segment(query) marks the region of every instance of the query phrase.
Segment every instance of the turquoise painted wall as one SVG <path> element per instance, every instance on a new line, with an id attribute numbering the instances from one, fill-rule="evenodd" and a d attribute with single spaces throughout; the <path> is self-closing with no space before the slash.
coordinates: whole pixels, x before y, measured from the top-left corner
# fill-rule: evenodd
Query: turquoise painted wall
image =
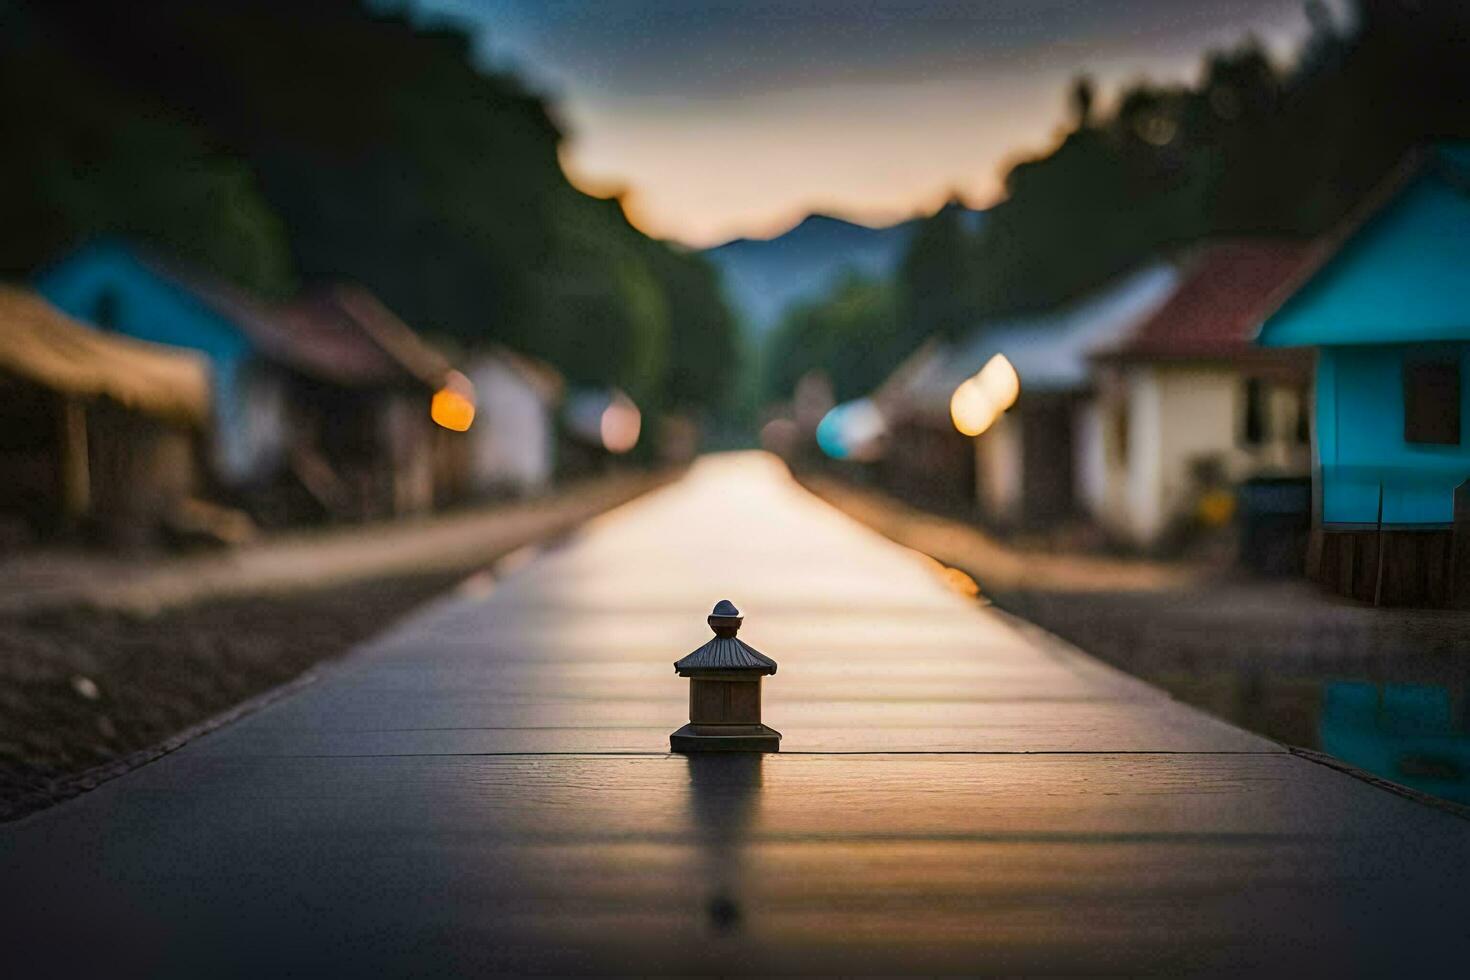
<path id="1" fill-rule="evenodd" d="M 1261 331 L 1260 342 L 1268 346 L 1304 346 L 1465 339 L 1470 329 L 1470 298 L 1465 287 L 1470 273 L 1470 198 L 1464 190 L 1427 173 L 1412 183 L 1392 204 L 1362 227 L 1326 265 L 1270 318 Z"/>
<path id="2" fill-rule="evenodd" d="M 1414 444 L 1404 441 L 1403 363 L 1407 355 L 1450 353 L 1460 359 L 1462 380 L 1470 384 L 1470 343 L 1337 346 L 1321 348 L 1318 359 L 1316 420 L 1323 523 L 1373 524 L 1377 519 L 1379 484 L 1383 486 L 1385 524 L 1410 525 L 1449 524 L 1453 519 L 1453 492 L 1470 474 L 1470 392 L 1461 388 L 1461 444 L 1453 446 Z"/>

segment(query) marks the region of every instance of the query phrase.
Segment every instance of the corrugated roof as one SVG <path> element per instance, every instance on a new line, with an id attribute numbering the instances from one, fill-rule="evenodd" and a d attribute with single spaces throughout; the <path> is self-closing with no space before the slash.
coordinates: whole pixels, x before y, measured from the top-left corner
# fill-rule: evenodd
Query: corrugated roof
<path id="1" fill-rule="evenodd" d="M 922 365 L 907 365 L 910 376 L 902 391 L 885 392 L 885 401 L 904 411 L 947 416 L 952 395 L 960 384 L 978 372 L 995 354 L 1004 354 L 1017 371 L 1023 391 L 1072 391 L 1087 384 L 1090 354 L 1119 340 L 1141 320 L 1156 311 L 1172 291 L 1179 275 L 1173 266 L 1159 261 L 1142 267 L 1081 300 L 1047 313 L 981 324 L 964 342 L 937 346 Z"/>
<path id="2" fill-rule="evenodd" d="M 735 637 L 715 636 L 706 644 L 675 662 L 675 670 L 681 672 L 693 670 L 754 670 L 773 675 L 777 669 L 776 662 Z"/>
<path id="3" fill-rule="evenodd" d="M 209 416 L 208 368 L 204 359 L 192 352 L 102 332 L 69 318 L 31 290 L 0 284 L 0 368 L 58 391 L 82 397 L 104 396 L 128 408 L 189 425 L 202 426 Z"/>
<path id="4" fill-rule="evenodd" d="M 1259 356 L 1263 353 L 1253 340 L 1257 326 L 1284 284 L 1297 276 L 1314 255 L 1316 246 L 1310 242 L 1281 239 L 1242 239 L 1222 241 L 1203 246 L 1186 262 L 1178 286 L 1158 310 L 1144 320 L 1121 342 L 1102 351 L 1100 356 L 1119 359 L 1239 359 Z"/>

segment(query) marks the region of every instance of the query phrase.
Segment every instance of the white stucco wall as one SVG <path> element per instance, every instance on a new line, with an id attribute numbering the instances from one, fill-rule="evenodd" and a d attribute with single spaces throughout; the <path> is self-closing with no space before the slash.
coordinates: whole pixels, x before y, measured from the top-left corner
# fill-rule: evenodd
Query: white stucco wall
<path id="1" fill-rule="evenodd" d="M 1149 368 L 1134 368 L 1128 372 L 1125 384 L 1128 399 L 1127 452 L 1124 460 L 1125 472 L 1123 506 L 1128 538 L 1142 545 L 1152 539 L 1162 527 L 1161 503 L 1165 449 L 1163 442 L 1164 393 L 1156 372 Z"/>
<path id="2" fill-rule="evenodd" d="M 1117 435 L 1118 421 L 1127 408 L 1127 391 L 1125 378 L 1117 368 L 1102 366 L 1094 372 L 1095 392 L 1085 405 L 1086 420 L 1079 432 L 1078 458 L 1083 467 L 1087 489 L 1082 499 L 1088 513 L 1097 524 L 1116 535 L 1122 536 L 1127 525 L 1125 493 L 1126 489 L 1126 471 Z"/>
<path id="3" fill-rule="evenodd" d="M 475 388 L 477 405 L 475 421 L 467 434 L 470 439 L 470 484 L 475 492 L 506 491 L 527 494 L 542 490 L 551 479 L 554 462 L 554 433 L 551 413 L 540 392 L 518 372 L 498 358 L 489 357 L 476 362 L 466 372 Z"/>
<path id="4" fill-rule="evenodd" d="M 1146 364 L 1127 367 L 1105 388 L 1097 411 L 1105 479 L 1093 513 L 1109 531 L 1141 548 L 1153 545 L 1172 522 L 1194 505 L 1198 489 L 1194 473 L 1196 462 L 1209 457 L 1218 460 L 1228 481 L 1235 482 L 1257 474 L 1305 475 L 1309 471 L 1310 447 L 1296 440 L 1296 421 L 1302 402 L 1289 386 L 1267 382 L 1265 389 L 1265 440 L 1252 447 L 1241 443 L 1245 409 L 1244 378 L 1231 366 Z M 1118 444 L 1116 414 L 1121 408 L 1126 414 L 1126 457 Z"/>
<path id="5" fill-rule="evenodd" d="M 1236 456 L 1245 454 L 1238 446 L 1244 402 L 1239 375 L 1226 369 L 1165 368 L 1154 372 L 1160 392 L 1160 440 L 1153 511 L 1141 516 L 1144 538 L 1151 539 L 1166 528 L 1169 521 L 1192 506 L 1197 490 L 1192 471 L 1197 460 L 1216 457 L 1231 480 L 1242 475 Z"/>
<path id="6" fill-rule="evenodd" d="M 261 485 L 276 476 L 284 466 L 288 439 L 288 414 L 284 381 L 278 372 L 262 362 L 247 363 L 233 362 L 222 368 L 216 367 L 213 382 L 217 390 L 211 442 L 211 457 L 216 473 L 222 482 L 231 486 Z"/>
<path id="7" fill-rule="evenodd" d="M 1019 520 L 1021 509 L 1022 475 L 1022 436 L 1020 419 L 1016 411 L 1012 410 L 1004 414 L 975 440 L 976 456 L 976 487 L 982 511 L 988 519 L 1002 525 L 1012 524 Z"/>
<path id="8" fill-rule="evenodd" d="M 1106 428 L 1107 402 L 1102 396 L 1096 396 L 1083 400 L 1077 408 L 1074 422 L 1075 488 L 1077 499 L 1085 512 L 1100 520 L 1108 512 L 1108 450 Z"/>

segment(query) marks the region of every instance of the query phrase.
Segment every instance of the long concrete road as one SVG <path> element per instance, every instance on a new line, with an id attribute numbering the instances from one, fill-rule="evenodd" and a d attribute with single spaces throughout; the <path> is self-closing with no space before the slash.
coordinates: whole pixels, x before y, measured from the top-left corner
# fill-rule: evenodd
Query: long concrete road
<path id="1" fill-rule="evenodd" d="M 930 565 L 802 492 L 769 457 L 742 455 L 706 459 L 682 481 L 608 514 L 492 586 L 480 580 L 357 652 L 311 685 L 88 794 L 0 830 L 0 974 L 96 976 L 480 976 L 497 972 L 881 972 L 1460 973 L 1470 950 L 1470 822 L 1287 752 L 1020 627 L 946 586 Z M 781 665 L 765 683 L 766 721 L 785 734 L 781 755 L 670 756 L 667 736 L 686 720 L 687 686 L 670 664 L 709 637 L 703 618 L 718 598 L 732 598 L 746 614 L 741 636 Z"/>

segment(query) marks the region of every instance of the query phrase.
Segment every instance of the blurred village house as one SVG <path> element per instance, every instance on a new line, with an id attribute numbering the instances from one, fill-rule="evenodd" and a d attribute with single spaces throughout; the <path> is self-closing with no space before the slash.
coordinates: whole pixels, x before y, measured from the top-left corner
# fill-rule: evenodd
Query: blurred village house
<path id="1" fill-rule="evenodd" d="M 1167 298 L 1178 276 L 1170 264 L 1158 262 L 1144 265 L 1085 298 L 1049 313 L 983 324 L 959 343 L 931 345 L 900 367 L 875 396 L 889 426 L 889 451 L 882 464 L 885 482 L 901 493 L 938 478 L 950 492 L 969 494 L 983 519 L 998 527 L 1039 528 L 1084 513 L 1102 494 L 1096 427 L 1088 425 L 1092 384 L 1088 355 L 1116 341 Z M 958 407 L 955 394 L 969 379 L 977 377 L 998 355 L 1011 365 L 1020 387 L 1011 410 L 977 404 L 970 412 Z"/>
<path id="2" fill-rule="evenodd" d="M 923 504 L 972 509 L 994 528 L 1044 528 L 1088 516 L 1114 540 L 1145 550 L 1164 550 L 1207 525 L 1241 525 L 1239 558 L 1262 572 L 1301 571 L 1344 595 L 1379 604 L 1470 603 L 1470 405 L 1463 393 L 1470 365 L 1470 302 L 1465 289 L 1470 260 L 1470 143 L 1443 143 L 1413 152 L 1336 233 L 1322 242 L 1269 238 L 1215 240 L 1198 246 L 1174 265 L 1150 264 L 1055 312 L 983 324 L 961 343 L 930 340 L 906 359 L 872 395 L 886 427 L 874 470 L 892 490 Z M 857 460 L 838 432 L 830 456 Z"/>
<path id="3" fill-rule="evenodd" d="M 5 524 L 3 539 L 12 543 L 59 530 L 90 531 L 111 542 L 129 544 L 187 516 L 188 503 L 199 483 L 193 442 L 209 421 L 209 379 L 206 361 L 187 351 L 103 333 L 71 319 L 30 290 L 0 284 L 0 397 L 6 409 L 0 415 L 0 520 Z"/>
<path id="4" fill-rule="evenodd" d="M 456 446 L 465 454 L 464 488 L 469 495 L 478 496 L 498 494 L 528 496 L 548 488 L 556 467 L 556 412 L 564 391 L 564 378 L 548 364 L 501 347 L 493 347 L 468 360 L 464 370 L 478 397 L 475 425 Z"/>
<path id="5" fill-rule="evenodd" d="M 1307 571 L 1313 578 L 1339 593 L 1375 603 L 1438 604 L 1470 598 L 1470 403 L 1463 395 L 1470 360 L 1470 143 L 1440 144 L 1411 154 L 1305 269 L 1261 329 L 1258 340 L 1268 348 L 1316 347 L 1314 524 Z"/>
<path id="6" fill-rule="evenodd" d="M 428 400 L 444 382 L 449 365 L 364 290 L 341 288 L 324 290 L 277 311 L 229 284 L 171 263 L 124 242 L 109 239 L 85 247 L 43 272 L 38 289 L 61 308 L 106 330 L 201 352 L 210 362 L 213 402 L 208 460 L 210 474 L 229 499 L 240 502 L 269 523 L 284 523 L 315 511 L 333 518 L 358 519 L 419 513 L 432 506 L 433 443 L 429 437 Z"/>
<path id="7" fill-rule="evenodd" d="M 1155 551 L 1177 542 L 1198 524 L 1225 524 L 1234 514 L 1233 490 L 1248 480 L 1276 488 L 1277 495 L 1299 491 L 1303 501 L 1309 496 L 1311 355 L 1303 351 L 1264 350 L 1253 343 L 1254 332 L 1269 304 L 1287 281 L 1302 270 L 1311 246 L 1282 238 L 1206 243 L 1185 259 L 1179 283 L 1162 306 L 1117 343 L 1093 354 L 1097 396 L 1088 413 L 1088 444 L 1101 449 L 1089 460 L 1098 489 L 1091 511 L 1111 537 L 1139 549 Z M 1247 560 L 1263 570 L 1299 571 L 1306 544 L 1307 508 L 1301 507 L 1301 529 L 1284 535 L 1273 525 L 1255 549 L 1281 553 Z"/>
<path id="8" fill-rule="evenodd" d="M 319 370 L 298 378 L 288 395 L 289 415 L 296 436 L 288 454 L 292 471 L 333 516 L 356 518 L 399 517 L 427 513 L 435 506 L 437 461 L 465 438 L 457 431 L 473 424 L 473 404 L 463 418 L 435 420 L 435 397 L 448 387 L 473 401 L 473 389 L 457 377 L 446 358 L 433 349 L 371 293 L 361 287 L 339 284 L 310 292 L 279 309 L 278 317 L 295 338 L 330 354 L 337 371 L 330 376 Z M 456 431 L 444 433 L 445 421 Z"/>
<path id="9" fill-rule="evenodd" d="M 999 529 L 1046 529 L 1070 522 L 1093 522 L 1110 540 L 1138 551 L 1174 551 L 1211 527 L 1227 527 L 1236 516 L 1237 498 L 1268 500 L 1281 514 L 1247 514 L 1239 556 L 1258 571 L 1299 573 L 1307 541 L 1310 453 L 1310 356 L 1302 351 L 1265 351 L 1251 342 L 1256 325 L 1283 285 L 1306 264 L 1312 246 L 1289 239 L 1221 240 L 1200 246 L 1175 263 L 1150 262 L 1086 297 L 1050 312 L 980 325 L 961 344 L 931 340 L 902 363 L 872 396 L 889 426 L 878 470 L 889 488 L 921 503 L 972 509 L 988 524 Z M 998 361 L 1013 370 L 1018 388 L 997 406 L 983 384 Z M 983 382 L 967 402 L 966 388 Z"/>

